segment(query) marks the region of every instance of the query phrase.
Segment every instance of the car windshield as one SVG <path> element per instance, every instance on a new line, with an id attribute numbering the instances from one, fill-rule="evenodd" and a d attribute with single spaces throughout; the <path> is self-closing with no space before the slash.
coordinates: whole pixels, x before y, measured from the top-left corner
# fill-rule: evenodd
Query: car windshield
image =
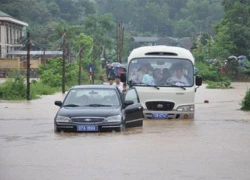
<path id="1" fill-rule="evenodd" d="M 186 59 L 166 58 L 141 58 L 139 59 L 132 59 L 128 67 L 128 78 L 130 82 L 134 85 L 140 86 L 167 87 L 175 87 L 179 86 L 184 87 L 189 87 L 193 86 L 194 80 L 194 68 L 193 64 L 190 60 Z"/>
<path id="2" fill-rule="evenodd" d="M 63 106 L 66 107 L 116 107 L 120 105 L 119 99 L 117 93 L 114 89 L 86 89 L 82 88 L 84 89 L 73 89 L 69 91 L 67 96 L 64 102 Z"/>

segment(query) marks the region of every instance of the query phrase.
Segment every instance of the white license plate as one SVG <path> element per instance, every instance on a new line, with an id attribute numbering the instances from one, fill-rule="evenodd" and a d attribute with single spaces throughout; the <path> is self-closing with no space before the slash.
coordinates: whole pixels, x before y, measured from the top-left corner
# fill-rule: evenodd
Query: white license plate
<path id="1" fill-rule="evenodd" d="M 168 118 L 168 114 L 166 113 L 152 113 L 152 118 L 155 119 L 167 119 Z"/>
<path id="2" fill-rule="evenodd" d="M 96 125 L 77 125 L 77 131 L 84 131 L 82 132 L 86 131 L 84 132 L 98 131 L 98 126 Z"/>

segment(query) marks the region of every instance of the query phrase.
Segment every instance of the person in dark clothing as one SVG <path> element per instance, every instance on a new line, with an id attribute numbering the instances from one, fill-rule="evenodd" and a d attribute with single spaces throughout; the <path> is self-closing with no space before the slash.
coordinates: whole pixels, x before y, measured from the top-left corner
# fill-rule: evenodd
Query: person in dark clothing
<path id="1" fill-rule="evenodd" d="M 109 84 L 110 85 L 115 85 L 113 83 L 114 79 L 110 77 L 108 78 Z"/>
<path id="2" fill-rule="evenodd" d="M 160 85 L 164 84 L 164 79 L 160 69 L 155 69 L 154 72 L 154 79 L 155 85 Z"/>

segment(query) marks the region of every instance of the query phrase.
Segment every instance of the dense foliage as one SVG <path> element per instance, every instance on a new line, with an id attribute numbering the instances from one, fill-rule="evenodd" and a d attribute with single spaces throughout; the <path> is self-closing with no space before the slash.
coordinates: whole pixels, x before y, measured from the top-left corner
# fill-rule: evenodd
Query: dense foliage
<path id="1" fill-rule="evenodd" d="M 16 18 L 29 23 L 29 29 L 32 35 L 33 43 L 39 49 L 48 49 L 52 50 L 62 48 L 57 43 L 55 46 L 55 41 L 62 37 L 64 28 L 72 32 L 73 37 L 68 39 L 74 40 L 75 35 L 83 33 L 92 37 L 94 41 L 93 60 L 99 59 L 104 45 L 108 49 L 107 55 L 110 59 L 115 60 L 116 42 L 116 23 L 121 21 L 124 25 L 125 31 L 124 58 L 126 57 L 133 47 L 129 42 L 132 36 L 158 36 L 193 37 L 195 40 L 199 34 L 209 36 L 205 39 L 203 39 L 202 46 L 198 52 L 201 59 L 210 58 L 225 58 L 231 55 L 249 55 L 250 23 L 250 1 L 234 0 L 235 1 L 222 0 L 157 0 L 153 1 L 147 0 L 54 0 L 1 0 L 0 10 L 5 12 Z"/>
<path id="2" fill-rule="evenodd" d="M 49 87 L 60 88 L 62 85 L 62 59 L 60 58 L 54 58 L 56 59 L 51 59 L 47 64 L 43 65 L 40 66 L 39 71 L 40 77 L 40 81 L 44 84 L 48 85 Z M 79 68 L 78 64 L 74 63 L 71 63 L 67 62 L 66 65 L 66 84 L 67 88 L 69 88 L 74 85 L 78 85 L 78 76 Z M 89 83 L 89 75 L 87 71 L 87 65 L 89 64 L 84 64 L 82 65 L 82 69 L 81 80 L 82 84 L 86 84 Z M 95 67 L 97 68 L 95 75 L 97 80 L 101 80 L 104 79 L 104 73 L 101 69 L 101 67 Z M 99 83 L 102 81 L 98 81 L 95 83 Z"/>
<path id="3" fill-rule="evenodd" d="M 195 66 L 199 69 L 199 76 L 200 74 L 203 78 L 204 82 L 208 84 L 207 87 L 207 88 L 216 89 L 220 89 L 231 88 L 231 80 L 227 77 L 225 73 L 221 71 L 221 67 L 224 66 L 217 61 L 211 62 L 212 61 L 208 61 L 206 62 L 196 62 Z"/>
<path id="4" fill-rule="evenodd" d="M 208 63 L 200 62 L 196 62 L 195 65 L 199 70 L 199 75 L 201 75 L 202 76 L 204 81 L 219 81 L 220 79 L 220 75 L 219 68 L 212 64 Z"/>
<path id="5" fill-rule="evenodd" d="M 84 17 L 88 15 L 96 12 L 95 5 L 92 1 L 86 0 L 81 0 L 77 1 L 73 0 L 1 0 L 0 10 L 12 16 L 29 24 L 28 28 L 33 38 L 35 44 L 37 48 L 44 48 L 48 49 L 52 45 L 48 38 L 53 32 L 55 28 L 57 23 L 65 22 L 71 25 L 76 25 L 80 24 Z"/>
<path id="6" fill-rule="evenodd" d="M 24 76 L 20 75 L 20 72 L 16 71 L 15 71 L 7 81 L 1 84 L 0 85 L 0 99 L 9 100 L 22 100 L 27 98 L 27 88 L 25 78 Z M 39 81 L 33 80 L 32 79 L 30 86 L 30 93 L 31 99 L 39 98 L 41 94 L 42 95 L 47 95 L 52 94 L 59 91 L 59 88 L 52 87 Z"/>
<path id="7" fill-rule="evenodd" d="M 212 89 L 224 89 L 233 88 L 231 85 L 231 81 L 227 78 L 223 79 L 222 80 L 217 82 L 215 81 L 207 81 L 207 88 Z"/>
<path id="8" fill-rule="evenodd" d="M 238 56 L 240 55 L 244 55 L 248 56 L 249 52 L 250 42 L 249 43 L 250 35 L 250 1 L 235 0 L 233 1 L 223 0 L 223 5 L 225 13 L 225 15 L 222 19 L 216 26 L 216 38 L 213 49 L 215 50 L 215 55 L 219 57 L 223 56 L 226 57 L 230 55 L 234 55 Z"/>
<path id="9" fill-rule="evenodd" d="M 60 58 L 56 58 L 58 59 L 52 59 L 46 64 L 40 66 L 39 70 L 40 78 L 41 82 L 50 86 L 51 87 L 61 87 L 62 85 L 62 59 Z M 71 86 L 77 84 L 77 73 L 78 67 L 76 64 L 70 63 L 66 63 L 66 70 L 67 68 L 66 75 L 66 84 L 67 86 Z"/>
<path id="10" fill-rule="evenodd" d="M 246 94 L 242 102 L 242 106 L 241 109 L 244 110 L 248 110 L 249 112 L 250 108 L 250 91 L 249 89 L 246 93 Z"/>
<path id="11" fill-rule="evenodd" d="M 18 100 L 25 99 L 26 95 L 26 87 L 24 83 L 24 77 L 20 76 L 19 77 L 11 78 L 10 78 L 4 83 L 0 85 L 0 99 L 11 100 L 13 99 Z"/>
<path id="12" fill-rule="evenodd" d="M 96 0 L 98 9 L 102 13 L 112 13 L 117 20 L 125 23 L 128 30 L 133 32 L 136 34 L 145 33 L 147 32 L 153 35 L 166 36 L 176 36 L 180 37 L 193 36 L 200 32 L 212 32 L 212 25 L 218 22 L 223 16 L 223 9 L 221 5 L 221 1 L 215 0 L 157 0 L 153 1 L 147 0 Z"/>
<path id="13" fill-rule="evenodd" d="M 213 33 L 212 26 L 216 24 L 223 16 L 224 12 L 221 4 L 222 0 L 178 0 L 174 1 L 170 0 L 158 0 L 154 1 L 144 0 L 66 0 L 1 0 L 0 10 L 8 14 L 29 24 L 28 28 L 31 34 L 35 48 L 40 49 L 48 49 L 53 50 L 62 48 L 56 44 L 55 46 L 55 41 L 61 37 L 65 28 L 72 32 L 73 27 L 75 36 L 81 33 L 89 35 L 94 39 L 94 60 L 98 59 L 100 55 L 103 46 L 108 49 L 107 55 L 110 59 L 115 60 L 116 42 L 116 29 L 115 24 L 121 21 L 124 25 L 126 36 L 125 34 L 124 51 L 123 56 L 126 57 L 133 47 L 129 42 L 132 36 L 168 36 L 187 37 L 185 36 L 195 37 L 201 32 Z"/>

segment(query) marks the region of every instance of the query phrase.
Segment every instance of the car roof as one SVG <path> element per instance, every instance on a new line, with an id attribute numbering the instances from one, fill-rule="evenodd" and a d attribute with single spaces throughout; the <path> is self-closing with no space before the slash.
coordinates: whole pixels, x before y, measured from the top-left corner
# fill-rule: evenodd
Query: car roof
<path id="1" fill-rule="evenodd" d="M 73 89 L 112 89 L 117 90 L 117 87 L 112 85 L 77 85 L 70 88 Z"/>

